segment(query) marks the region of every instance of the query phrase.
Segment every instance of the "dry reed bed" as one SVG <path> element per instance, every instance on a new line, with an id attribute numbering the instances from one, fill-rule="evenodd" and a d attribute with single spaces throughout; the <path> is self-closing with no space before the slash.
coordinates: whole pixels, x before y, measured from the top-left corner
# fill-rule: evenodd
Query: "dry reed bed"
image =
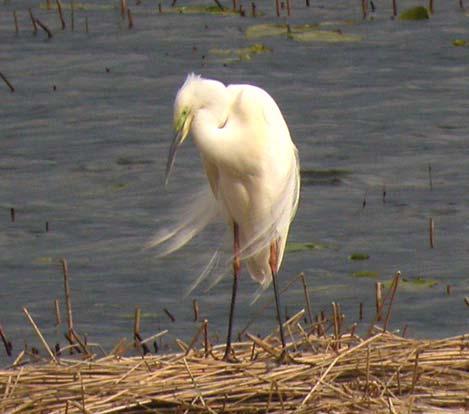
<path id="1" fill-rule="evenodd" d="M 340 413 L 373 412 L 400 413 L 465 412 L 469 407 L 469 335 L 439 340 L 415 340 L 403 338 L 375 327 L 367 338 L 363 339 L 351 333 L 343 335 L 338 339 L 333 335 L 319 337 L 312 333 L 306 333 L 296 317 L 287 326 L 290 336 L 289 348 L 290 362 L 279 363 L 281 350 L 277 339 L 272 335 L 263 339 L 248 335 L 249 341 L 234 344 L 237 362 L 222 361 L 223 345 L 211 347 L 207 342 L 199 350 L 178 340 L 182 352 L 173 354 L 130 357 L 120 356 L 114 353 L 101 358 L 90 356 L 85 360 L 66 358 L 37 363 L 18 362 L 11 368 L 0 372 L 0 413 L 117 413 L 168 412 L 285 413 L 328 412 Z"/>

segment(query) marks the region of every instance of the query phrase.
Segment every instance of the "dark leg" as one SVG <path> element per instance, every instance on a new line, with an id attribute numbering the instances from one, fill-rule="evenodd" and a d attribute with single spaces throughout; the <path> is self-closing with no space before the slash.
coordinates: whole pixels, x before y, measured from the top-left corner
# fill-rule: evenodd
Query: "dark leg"
<path id="1" fill-rule="evenodd" d="M 240 269 L 239 246 L 239 228 L 237 223 L 233 223 L 233 244 L 234 248 L 233 267 L 233 281 L 232 294 L 229 317 L 228 331 L 227 336 L 226 347 L 224 356 L 223 360 L 233 360 L 232 354 L 231 341 L 233 320 L 236 297 L 237 292 L 238 278 Z"/>
<path id="2" fill-rule="evenodd" d="M 269 264 L 271 269 L 274 292 L 276 307 L 277 319 L 279 326 L 280 337 L 282 345 L 282 359 L 285 355 L 286 345 L 283 328 L 281 315 L 280 308 L 280 301 L 277 283 L 278 257 L 278 241 L 271 242 Z"/>

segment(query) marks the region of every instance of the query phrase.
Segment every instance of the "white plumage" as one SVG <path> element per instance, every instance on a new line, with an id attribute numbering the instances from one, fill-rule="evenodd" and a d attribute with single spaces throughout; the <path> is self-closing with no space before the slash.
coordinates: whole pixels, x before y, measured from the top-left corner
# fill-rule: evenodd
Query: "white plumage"
<path id="1" fill-rule="evenodd" d="M 287 125 L 277 105 L 270 95 L 262 89 L 251 85 L 225 85 L 220 82 L 191 74 L 177 93 L 174 105 L 174 126 L 178 133 L 171 149 L 167 171 L 167 177 L 172 167 L 176 150 L 190 132 L 199 151 L 212 192 L 213 198 L 206 192 L 201 193 L 181 215 L 181 222 L 176 226 L 157 235 L 149 245 L 154 246 L 166 242 L 164 253 L 169 253 L 181 247 L 205 227 L 220 211 L 231 228 L 234 222 L 239 225 L 240 257 L 245 262 L 252 277 L 265 287 L 271 282 L 271 270 L 269 266 L 270 244 L 274 241 L 278 242 L 277 271 L 281 264 L 290 224 L 296 212 L 299 196 L 299 163 L 297 150 L 292 142 Z"/>

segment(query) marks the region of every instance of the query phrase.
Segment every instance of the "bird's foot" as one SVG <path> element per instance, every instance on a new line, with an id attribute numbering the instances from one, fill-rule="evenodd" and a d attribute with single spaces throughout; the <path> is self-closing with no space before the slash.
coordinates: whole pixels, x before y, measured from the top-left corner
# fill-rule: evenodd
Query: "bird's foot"
<path id="1" fill-rule="evenodd" d="M 231 346 L 227 346 L 224 354 L 223 359 L 225 362 L 235 363 L 240 362 L 238 358 L 237 358 L 233 349 Z"/>
<path id="2" fill-rule="evenodd" d="M 279 357 L 277 358 L 277 362 L 280 364 L 289 364 L 293 362 L 294 362 L 294 360 L 293 358 L 285 348 L 283 348 L 281 353 Z"/>

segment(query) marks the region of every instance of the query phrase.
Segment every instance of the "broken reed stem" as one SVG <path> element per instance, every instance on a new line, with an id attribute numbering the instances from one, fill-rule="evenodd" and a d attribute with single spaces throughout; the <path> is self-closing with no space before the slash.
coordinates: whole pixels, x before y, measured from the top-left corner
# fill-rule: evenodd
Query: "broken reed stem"
<path id="1" fill-rule="evenodd" d="M 36 35 L 38 30 L 37 27 L 36 20 L 33 15 L 32 10 L 33 9 L 29 8 L 29 13 L 30 17 L 33 27 L 33 34 Z"/>
<path id="2" fill-rule="evenodd" d="M 334 331 L 334 337 L 336 341 L 335 346 L 336 351 L 340 348 L 339 344 L 340 332 L 340 321 L 339 316 L 338 305 L 334 302 L 332 302 L 333 323 Z"/>
<path id="3" fill-rule="evenodd" d="M 300 275 L 301 281 L 303 286 L 305 301 L 308 319 L 310 326 L 313 322 L 313 320 L 311 306 L 308 291 L 308 289 L 304 273 L 302 272 Z"/>
<path id="4" fill-rule="evenodd" d="M 88 33 L 89 33 L 89 27 L 88 20 L 88 16 L 86 16 L 85 19 L 85 32 Z"/>
<path id="5" fill-rule="evenodd" d="M 141 314 L 141 310 L 139 306 L 137 306 L 135 307 L 134 318 L 134 328 L 133 326 L 134 338 L 136 338 L 140 333 Z"/>
<path id="6" fill-rule="evenodd" d="M 58 363 L 58 362 L 54 354 L 45 340 L 42 334 L 31 316 L 28 311 L 26 307 L 24 307 L 23 310 L 27 318 L 33 327 L 34 330 L 38 336 L 44 347 L 50 356 L 52 360 L 56 363 Z"/>
<path id="7" fill-rule="evenodd" d="M 194 322 L 198 321 L 199 317 L 199 305 L 196 299 L 193 299 L 193 306 L 194 318 Z"/>
<path id="8" fill-rule="evenodd" d="M 207 358 L 210 352 L 210 346 L 208 336 L 208 320 L 206 319 L 205 318 L 203 327 L 204 329 L 204 357 Z"/>
<path id="9" fill-rule="evenodd" d="M 70 291 L 69 278 L 68 265 L 66 259 L 61 259 L 62 266 L 63 270 L 64 282 L 64 288 L 66 305 L 67 313 L 67 320 L 68 332 L 69 338 L 73 340 L 73 318 L 72 314 L 71 295 Z"/>
<path id="10" fill-rule="evenodd" d="M 362 11 L 362 15 L 363 19 L 366 19 L 368 14 L 368 0 L 363 0 L 361 1 Z"/>
<path id="11" fill-rule="evenodd" d="M 5 350 L 7 354 L 9 357 L 12 356 L 12 345 L 10 341 L 7 338 L 5 334 L 1 325 L 0 326 L 0 337 L 4 345 Z"/>
<path id="12" fill-rule="evenodd" d="M 276 12 L 276 16 L 279 17 L 280 17 L 280 3 L 279 5 L 280 1 L 279 0 L 275 0 Z"/>
<path id="13" fill-rule="evenodd" d="M 120 8 L 121 18 L 124 20 L 127 14 L 127 4 L 126 0 L 120 0 Z"/>
<path id="14" fill-rule="evenodd" d="M 61 2 L 60 0 L 56 0 L 57 8 L 58 13 L 61 24 L 62 30 L 65 30 L 66 26 L 65 19 L 64 19 L 62 7 Z"/>
<path id="15" fill-rule="evenodd" d="M 432 167 L 430 163 L 428 166 L 428 172 L 429 184 L 429 188 L 431 192 L 433 190 L 432 173 Z"/>
<path id="16" fill-rule="evenodd" d="M 393 18 L 394 16 L 394 19 L 397 15 L 397 0 L 392 0 Z"/>
<path id="17" fill-rule="evenodd" d="M 0 77 L 2 78 L 5 83 L 9 88 L 12 93 L 15 92 L 15 88 L 13 86 L 1 71 L 0 73 Z M 11 214 L 12 222 L 16 221 L 15 220 L 14 209 L 11 209 L 10 212 L 14 211 L 13 212 L 13 214 Z"/>
<path id="18" fill-rule="evenodd" d="M 256 17 L 257 16 L 256 11 L 256 4 L 253 2 L 251 2 L 251 11 L 252 17 Z"/>
<path id="19" fill-rule="evenodd" d="M 429 0 L 429 4 L 428 9 L 430 13 L 430 14 L 434 14 L 433 1 L 434 0 Z"/>
<path id="20" fill-rule="evenodd" d="M 165 313 L 170 319 L 173 323 L 177 320 L 176 319 L 172 314 L 167 308 L 164 308 L 163 310 Z"/>
<path id="21" fill-rule="evenodd" d="M 71 0 L 70 4 L 71 10 L 71 30 L 74 31 L 75 23 L 74 25 L 75 15 L 74 17 L 75 11 L 75 4 L 74 0 Z"/>
<path id="22" fill-rule="evenodd" d="M 41 22 L 38 18 L 35 18 L 35 21 L 39 27 L 41 27 L 47 34 L 49 39 L 53 37 L 52 33 L 46 25 Z"/>
<path id="23" fill-rule="evenodd" d="M 434 249 L 434 232 L 435 234 L 434 227 L 434 221 L 432 217 L 430 217 L 429 220 L 429 240 L 430 248 Z"/>
<path id="24" fill-rule="evenodd" d="M 223 5 L 218 1 L 220 0 L 214 0 L 214 1 L 221 11 L 224 11 L 224 9 Z"/>
<path id="25" fill-rule="evenodd" d="M 132 14 L 130 8 L 127 8 L 128 27 L 128 29 L 132 29 L 133 27 L 133 21 Z"/>
<path id="26" fill-rule="evenodd" d="M 51 0 L 47 0 L 47 10 L 51 10 Z"/>
<path id="27" fill-rule="evenodd" d="M 383 327 L 383 330 L 386 331 L 388 325 L 389 319 L 390 321 L 391 310 L 394 299 L 400 279 L 400 275 L 401 275 L 400 271 L 397 271 L 393 279 L 391 287 L 391 296 L 389 300 L 388 307 Z"/>
<path id="28" fill-rule="evenodd" d="M 13 13 L 15 29 L 15 34 L 18 35 L 19 31 L 19 27 L 18 22 L 17 13 L 15 9 L 13 12 Z"/>
<path id="29" fill-rule="evenodd" d="M 55 312 L 56 322 L 56 326 L 60 325 L 61 323 L 61 319 L 60 308 L 59 299 L 55 299 L 54 304 Z"/>
<path id="30" fill-rule="evenodd" d="M 383 300 L 382 297 L 382 283 L 380 282 L 376 282 L 375 286 L 376 316 L 376 321 L 381 321 L 382 317 Z"/>
<path id="31" fill-rule="evenodd" d="M 287 16 L 290 17 L 291 13 L 291 9 L 290 0 L 286 0 L 287 12 Z"/>
<path id="32" fill-rule="evenodd" d="M 232 0 L 232 11 L 235 12 L 236 12 L 237 8 L 237 0 Z"/>
<path id="33" fill-rule="evenodd" d="M 363 304 L 361 301 L 359 304 L 359 320 L 362 321 L 363 319 L 364 313 Z"/>

